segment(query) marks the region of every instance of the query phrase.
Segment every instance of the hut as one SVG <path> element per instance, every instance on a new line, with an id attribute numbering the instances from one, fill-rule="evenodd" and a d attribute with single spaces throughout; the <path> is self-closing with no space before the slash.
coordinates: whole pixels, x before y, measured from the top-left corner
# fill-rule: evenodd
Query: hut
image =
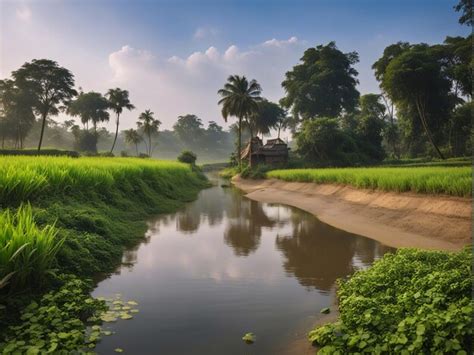
<path id="1" fill-rule="evenodd" d="M 274 166 L 285 165 L 288 161 L 288 155 L 289 149 L 286 143 L 281 138 L 269 139 L 264 145 L 262 140 L 258 137 L 253 137 L 251 140 L 241 152 L 241 156 L 242 160 L 248 160 L 250 166 L 255 166 L 259 164 L 262 164 Z"/>

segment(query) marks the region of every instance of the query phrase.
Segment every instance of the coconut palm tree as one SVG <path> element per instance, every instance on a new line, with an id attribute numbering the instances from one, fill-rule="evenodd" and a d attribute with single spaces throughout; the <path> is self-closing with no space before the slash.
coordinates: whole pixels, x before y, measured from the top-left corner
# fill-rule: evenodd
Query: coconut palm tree
<path id="1" fill-rule="evenodd" d="M 138 132 L 138 131 L 134 129 L 124 130 L 125 139 L 126 143 L 130 144 L 131 145 L 135 145 L 136 150 L 136 154 L 137 156 L 139 155 L 138 150 L 138 145 L 142 139 L 142 138 Z"/>
<path id="2" fill-rule="evenodd" d="M 152 145 L 151 139 L 152 135 L 157 134 L 161 123 L 159 120 L 154 118 L 154 113 L 148 109 L 141 113 L 138 119 L 137 125 L 143 132 L 148 138 L 148 145 L 146 141 L 145 142 L 147 149 L 147 153 L 150 158 L 154 148 Z"/>
<path id="3" fill-rule="evenodd" d="M 242 169 L 241 152 L 242 144 L 241 140 L 242 132 L 242 121 L 249 118 L 254 112 L 258 111 L 258 102 L 261 101 L 261 88 L 257 81 L 255 80 L 248 81 L 245 76 L 231 75 L 228 78 L 223 88 L 218 91 L 218 93 L 221 97 L 217 104 L 222 105 L 222 115 L 226 123 L 229 116 L 233 116 L 238 118 L 238 150 L 239 168 Z"/>
<path id="4" fill-rule="evenodd" d="M 119 123 L 120 115 L 123 111 L 123 109 L 131 110 L 136 107 L 130 102 L 129 97 L 129 93 L 127 90 L 123 90 L 119 88 L 114 89 L 109 89 L 106 95 L 109 102 L 109 107 L 113 110 L 116 115 L 116 130 L 114 139 L 112 147 L 110 152 L 113 153 L 116 142 L 118 135 Z"/>

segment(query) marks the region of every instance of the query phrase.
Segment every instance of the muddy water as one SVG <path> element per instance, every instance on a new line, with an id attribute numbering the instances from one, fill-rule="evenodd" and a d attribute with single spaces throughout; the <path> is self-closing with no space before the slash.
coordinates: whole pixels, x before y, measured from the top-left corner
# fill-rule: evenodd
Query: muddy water
<path id="1" fill-rule="evenodd" d="M 110 354 L 118 347 L 130 354 L 276 354 L 287 352 L 288 344 L 302 338 L 320 316 L 319 310 L 334 303 L 336 279 L 346 277 L 357 269 L 366 267 L 392 249 L 372 240 L 338 230 L 322 223 L 307 213 L 287 206 L 261 203 L 247 199 L 236 189 L 216 186 L 202 191 L 196 201 L 174 214 L 160 216 L 150 222 L 145 241 L 125 254 L 123 264 L 114 275 L 99 284 L 93 295 L 109 297 L 119 292 L 124 299 L 138 301 L 140 312 L 132 319 L 106 324 L 107 328 L 113 330 L 116 334 L 104 338 L 96 349 L 99 354 Z M 257 335 L 257 342 L 248 346 L 240 339 L 247 331 Z"/>

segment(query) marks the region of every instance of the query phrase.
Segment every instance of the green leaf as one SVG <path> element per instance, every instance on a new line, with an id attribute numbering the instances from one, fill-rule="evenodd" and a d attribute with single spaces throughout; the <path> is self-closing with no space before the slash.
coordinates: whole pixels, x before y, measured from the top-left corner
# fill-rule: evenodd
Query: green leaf
<path id="1" fill-rule="evenodd" d="M 253 333 L 249 332 L 250 333 L 246 333 L 242 338 L 242 340 L 248 344 L 251 344 L 255 342 L 256 341 L 256 337 Z"/>

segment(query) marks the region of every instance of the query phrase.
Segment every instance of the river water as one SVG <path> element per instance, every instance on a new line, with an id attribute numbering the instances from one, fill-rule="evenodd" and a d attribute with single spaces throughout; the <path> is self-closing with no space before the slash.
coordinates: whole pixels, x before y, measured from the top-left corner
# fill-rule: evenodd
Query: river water
<path id="1" fill-rule="evenodd" d="M 100 354 L 112 354 L 117 347 L 130 354 L 278 354 L 286 352 L 289 344 L 305 336 L 320 315 L 320 309 L 334 305 L 336 279 L 346 277 L 359 268 L 365 268 L 391 249 L 375 241 L 339 230 L 325 224 L 306 212 L 283 205 L 260 203 L 246 198 L 236 188 L 222 187 L 218 185 L 201 192 L 198 199 L 174 214 L 159 216 L 149 222 L 149 229 L 143 243 L 125 253 L 122 266 L 110 277 L 99 283 L 93 295 L 107 297 L 120 293 L 123 299 L 139 302 L 139 312 L 131 319 L 105 325 L 116 334 L 104 338 L 95 350 Z M 256 342 L 249 346 L 240 339 L 247 331 L 256 334 Z"/>

